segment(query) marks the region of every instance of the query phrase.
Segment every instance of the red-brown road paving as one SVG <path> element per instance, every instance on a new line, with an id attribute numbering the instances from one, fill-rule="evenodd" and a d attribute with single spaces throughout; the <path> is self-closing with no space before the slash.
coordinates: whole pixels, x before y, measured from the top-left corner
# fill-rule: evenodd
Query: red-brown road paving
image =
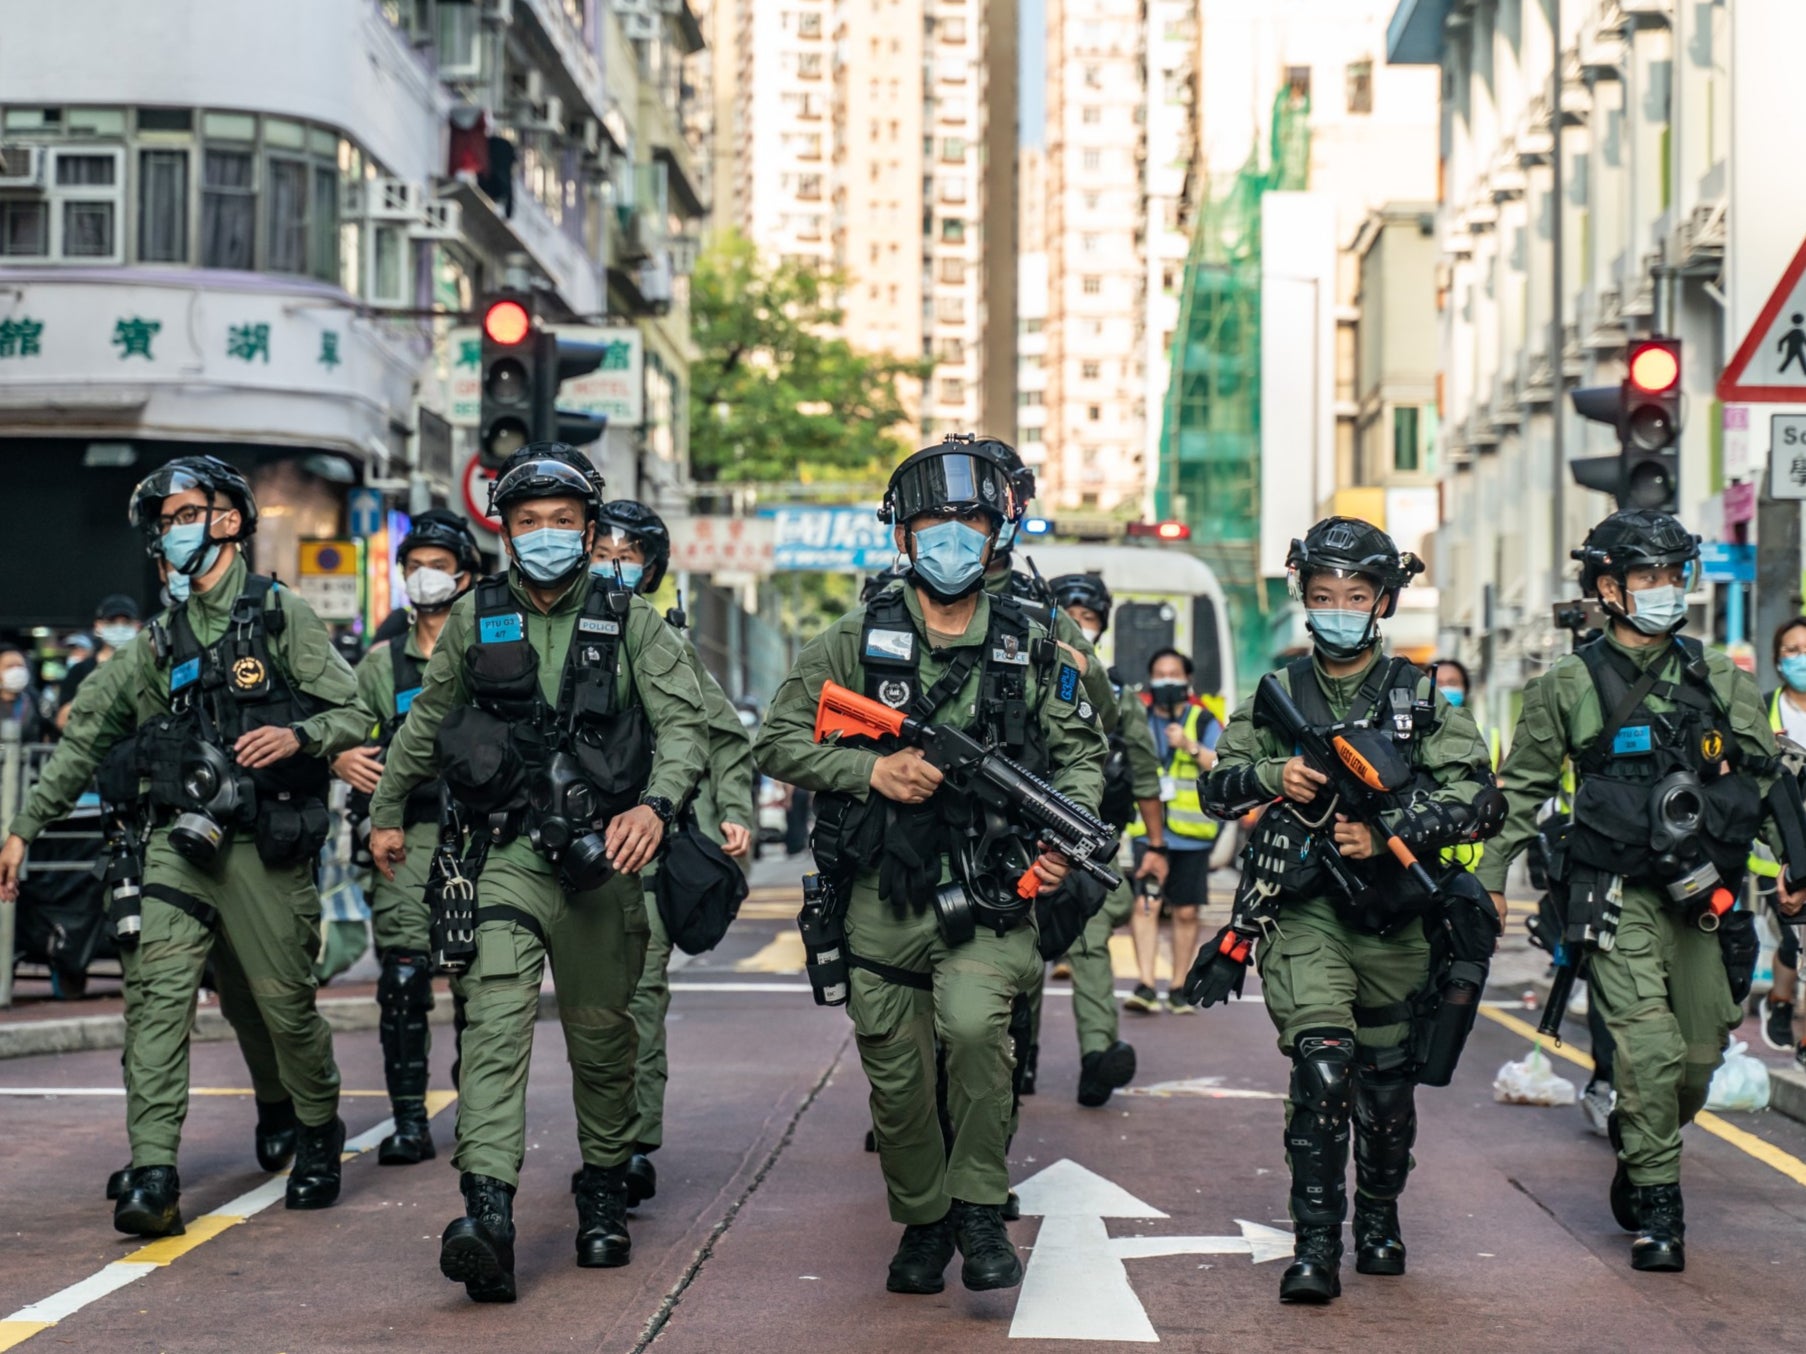
<path id="1" fill-rule="evenodd" d="M 436 1272 L 437 1235 L 459 1206 L 449 1164 L 380 1169 L 369 1155 L 348 1164 L 342 1204 L 322 1214 L 268 1209 L 18 1345 L 25 1350 L 319 1352 L 361 1350 L 742 1352 L 1080 1349 L 1076 1342 L 1010 1340 L 1018 1293 L 967 1294 L 953 1264 L 944 1295 L 907 1299 L 882 1292 L 884 1268 L 898 1231 L 887 1219 L 875 1160 L 861 1151 L 866 1093 L 843 1013 L 814 1009 L 805 993 L 680 990 L 671 1031 L 674 1073 L 659 1195 L 637 1215 L 634 1265 L 622 1271 L 578 1271 L 572 1262 L 568 1174 L 577 1162 L 561 1041 L 555 1022 L 539 1025 L 530 1099 L 529 1154 L 518 1204 L 520 1303 L 477 1308 Z M 1412 1273 L 1394 1281 L 1346 1275 L 1345 1297 L 1328 1310 L 1281 1309 L 1273 1299 L 1283 1261 L 1255 1266 L 1246 1254 L 1179 1255 L 1126 1261 L 1132 1290 L 1165 1347 L 1182 1350 L 1532 1350 L 1564 1345 L 1597 1351 L 1785 1347 L 1806 1239 L 1806 1187 L 1717 1137 L 1688 1130 L 1689 1271 L 1683 1276 L 1634 1275 L 1604 1199 L 1610 1149 L 1581 1129 L 1577 1110 L 1500 1107 L 1490 1097 L 1492 1072 L 1528 1047 L 1514 1032 L 1482 1020 L 1455 1087 L 1419 1093 L 1424 1122 L 1404 1214 Z M 1234 1236 L 1238 1218 L 1285 1228 L 1279 1102 L 1271 1097 L 1125 1096 L 1100 1113 L 1071 1102 L 1076 1065 L 1068 1002 L 1049 997 L 1040 1095 L 1028 1103 L 1011 1163 L 1014 1180 L 1070 1159 L 1170 1216 L 1107 1223 L 1111 1236 Z M 123 1159 L 122 1102 L 116 1097 L 0 1097 L 0 1317 L 93 1274 L 137 1244 L 112 1233 L 100 1184 Z M 1286 1071 L 1258 1002 L 1189 1017 L 1130 1019 L 1145 1084 L 1214 1076 L 1222 1089 L 1280 1094 Z M 263 1182 L 249 1158 L 250 1100 L 201 1096 L 192 1110 L 181 1164 L 190 1219 Z M 0 1063 L 0 1086 L 113 1087 L 118 1055 L 96 1052 Z M 787 924 L 767 917 L 744 922 L 722 951 L 678 976 L 685 982 L 794 986 L 796 979 L 731 972 Z M 381 1086 L 374 1032 L 338 1038 L 348 1088 Z M 1766 1113 L 1726 1119 L 1805 1161 L 1806 1127 Z M 233 1045 L 196 1048 L 196 1086 L 242 1086 Z M 345 1101 L 354 1135 L 384 1117 L 380 1098 Z M 1031 1266 L 1040 1222 L 1027 1217 L 1012 1229 Z M 439 1031 L 434 1074 L 443 1085 L 450 1041 Z M 434 1121 L 447 1149 L 451 1114 Z M 1087 1300 L 1075 1283 L 1066 1312 Z"/>

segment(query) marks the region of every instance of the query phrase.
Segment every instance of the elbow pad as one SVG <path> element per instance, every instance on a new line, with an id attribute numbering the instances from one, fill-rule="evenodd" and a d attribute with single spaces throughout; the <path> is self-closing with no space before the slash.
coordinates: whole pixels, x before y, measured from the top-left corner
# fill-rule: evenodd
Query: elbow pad
<path id="1" fill-rule="evenodd" d="M 1242 764 L 1212 771 L 1200 779 L 1199 790 L 1204 807 L 1215 816 L 1226 819 L 1236 817 L 1271 800 L 1273 796 L 1260 784 L 1254 764 Z"/>

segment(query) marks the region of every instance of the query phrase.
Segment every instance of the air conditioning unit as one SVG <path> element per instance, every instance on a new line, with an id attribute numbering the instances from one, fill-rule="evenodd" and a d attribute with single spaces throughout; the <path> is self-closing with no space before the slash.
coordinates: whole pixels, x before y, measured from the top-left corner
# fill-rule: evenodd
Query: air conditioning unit
<path id="1" fill-rule="evenodd" d="M 541 102 L 535 102 L 525 107 L 523 112 L 516 120 L 516 125 L 522 129 L 560 133 L 564 132 L 564 105 L 560 96 L 550 95 Z"/>
<path id="2" fill-rule="evenodd" d="M 365 197 L 365 215 L 374 220 L 413 222 L 419 219 L 422 213 L 422 190 L 420 186 L 398 179 L 378 178 L 364 181 Z"/>
<path id="3" fill-rule="evenodd" d="M 461 221 L 461 204 L 448 200 L 429 199 L 423 202 L 420 218 L 410 231 L 410 237 L 416 240 L 458 240 L 462 238 Z"/>
<path id="4" fill-rule="evenodd" d="M 520 82 L 520 97 L 523 102 L 533 105 L 539 105 L 544 102 L 546 95 L 544 72 L 536 68 L 526 70 Z"/>
<path id="5" fill-rule="evenodd" d="M 44 184 L 45 160 L 44 147 L 19 144 L 0 144 L 0 189 L 42 188 Z"/>
<path id="6" fill-rule="evenodd" d="M 656 39 L 658 30 L 658 16 L 648 13 L 625 13 L 620 16 L 626 37 L 631 41 L 651 41 Z"/>
<path id="7" fill-rule="evenodd" d="M 581 120 L 579 134 L 584 155 L 593 161 L 601 156 L 604 143 L 603 129 L 599 120 L 592 117 L 586 117 Z"/>
<path id="8" fill-rule="evenodd" d="M 669 253 L 662 252 L 654 257 L 645 259 L 640 265 L 638 273 L 639 291 L 646 302 L 655 309 L 669 306 L 673 298 L 673 275 Z"/>

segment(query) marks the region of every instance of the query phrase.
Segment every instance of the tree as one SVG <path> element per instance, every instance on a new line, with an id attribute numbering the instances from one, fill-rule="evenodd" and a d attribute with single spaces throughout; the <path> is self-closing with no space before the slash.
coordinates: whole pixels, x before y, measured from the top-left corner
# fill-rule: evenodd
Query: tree
<path id="1" fill-rule="evenodd" d="M 712 246 L 699 262 L 691 282 L 691 314 L 699 356 L 691 365 L 690 461 L 696 482 L 775 483 L 838 478 L 881 485 L 896 462 L 911 449 L 896 432 L 911 419 L 903 399 L 903 383 L 926 380 L 930 364 L 859 351 L 832 332 L 845 318 L 832 299 L 846 281 L 842 274 L 804 262 L 763 263 L 750 241 L 731 233 Z"/>

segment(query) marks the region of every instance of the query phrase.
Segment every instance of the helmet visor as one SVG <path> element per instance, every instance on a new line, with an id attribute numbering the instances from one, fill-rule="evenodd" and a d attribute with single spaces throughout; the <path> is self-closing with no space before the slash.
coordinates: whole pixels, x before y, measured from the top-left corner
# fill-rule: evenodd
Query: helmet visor
<path id="1" fill-rule="evenodd" d="M 581 470 L 563 461 L 545 459 L 521 463 L 494 483 L 492 501 L 497 505 L 528 499 L 558 497 L 576 497 L 586 502 L 593 502 L 595 497 L 594 484 Z"/>
<path id="2" fill-rule="evenodd" d="M 211 493 L 213 487 L 210 482 L 184 466 L 166 465 L 154 471 L 139 483 L 133 491 L 129 513 L 130 524 L 136 527 L 155 525 L 162 502 L 173 494 L 190 490 L 199 490 Z"/>
<path id="3" fill-rule="evenodd" d="M 924 514 L 949 512 L 958 513 L 975 508 L 990 512 L 1001 520 L 1008 514 L 1009 490 L 1005 475 L 993 460 L 962 451 L 924 458 L 899 473 L 893 492 L 895 520 L 902 523 Z"/>

